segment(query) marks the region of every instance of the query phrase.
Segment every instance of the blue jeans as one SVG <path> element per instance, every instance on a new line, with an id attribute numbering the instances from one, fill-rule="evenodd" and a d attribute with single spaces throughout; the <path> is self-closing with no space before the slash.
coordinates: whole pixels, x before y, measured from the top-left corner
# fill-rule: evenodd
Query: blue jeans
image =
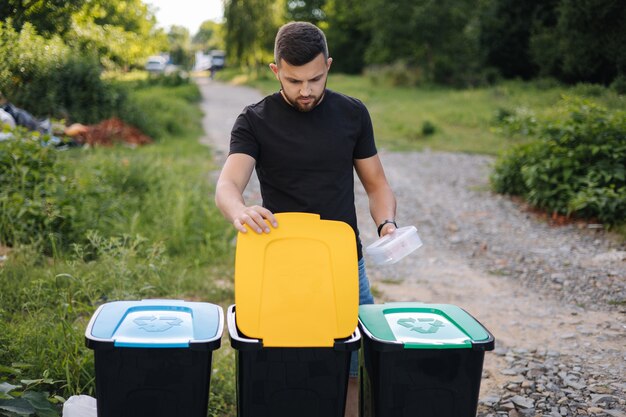
<path id="1" fill-rule="evenodd" d="M 358 261 L 359 281 L 359 305 L 368 304 L 374 304 L 374 300 L 370 290 L 370 286 L 369 281 L 367 277 L 364 258 L 362 258 Z M 354 351 L 351 355 L 350 372 L 350 377 L 354 377 L 358 376 L 358 351 Z"/>

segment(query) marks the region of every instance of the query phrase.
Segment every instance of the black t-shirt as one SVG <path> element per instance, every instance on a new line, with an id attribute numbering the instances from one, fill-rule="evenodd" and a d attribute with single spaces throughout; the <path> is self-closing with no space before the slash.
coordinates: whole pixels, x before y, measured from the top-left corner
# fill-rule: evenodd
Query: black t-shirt
<path id="1" fill-rule="evenodd" d="M 252 156 L 256 161 L 256 171 L 260 182 L 263 206 L 275 213 L 284 212 L 303 212 L 319 214 L 322 219 L 344 221 L 355 230 L 358 258 L 362 258 L 354 200 L 354 189 L 353 160 L 371 157 L 377 153 L 370 116 L 365 106 L 358 100 L 327 89 L 323 100 L 309 112 L 300 112 L 287 103 L 279 92 L 268 96 L 258 103 L 245 108 L 236 120 L 231 134 L 230 153 L 242 153 Z"/>

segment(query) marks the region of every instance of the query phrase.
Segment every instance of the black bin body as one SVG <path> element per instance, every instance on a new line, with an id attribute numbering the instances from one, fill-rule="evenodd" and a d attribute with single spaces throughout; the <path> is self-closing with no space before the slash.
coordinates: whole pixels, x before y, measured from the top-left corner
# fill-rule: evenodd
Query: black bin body
<path id="1" fill-rule="evenodd" d="M 430 305 L 414 303 L 392 303 L 369 307 L 365 312 L 360 308 L 359 327 L 363 335 L 363 348 L 360 355 L 360 417 L 475 417 L 477 408 L 485 351 L 494 349 L 494 337 L 477 322 L 470 323 L 469 315 L 457 307 L 445 305 Z M 415 332 L 417 338 L 424 337 L 418 345 L 404 342 L 394 333 L 376 325 L 399 321 L 402 331 Z M 458 330 L 469 333 L 463 342 L 459 337 L 450 343 L 444 337 L 429 346 L 429 337 L 435 337 L 440 330 L 455 324 Z M 384 318 L 387 312 L 398 315 L 392 319 L 373 323 L 372 314 L 379 314 Z M 455 315 L 468 315 L 456 322 Z M 427 318 L 420 318 L 423 312 L 427 313 Z M 441 320 L 432 316 L 442 315 Z M 382 338 L 375 335 L 382 331 Z M 465 330 L 464 325 L 471 329 Z"/>
<path id="2" fill-rule="evenodd" d="M 238 417 L 343 417 L 344 413 L 351 353 L 360 347 L 360 335 L 358 330 L 347 340 L 336 341 L 333 347 L 264 347 L 261 340 L 246 338 L 236 327 L 235 306 L 230 306 L 228 313 L 228 327 L 232 346 L 236 351 L 237 383 L 237 401 Z"/>
<path id="3" fill-rule="evenodd" d="M 219 348 L 223 326 L 223 313 L 221 307 L 206 303 L 193 303 L 165 300 L 145 300 L 136 302 L 116 302 L 103 305 L 93 316 L 86 333 L 86 345 L 94 351 L 96 378 L 97 417 L 207 417 L 212 359 L 212 351 Z"/>
<path id="4" fill-rule="evenodd" d="M 158 417 L 175 416 L 206 417 L 210 382 L 211 362 L 212 351 L 198 351 L 168 348 L 162 349 L 120 348 L 116 349 L 95 349 L 96 377 L 96 393 L 98 408 L 98 417 Z"/>

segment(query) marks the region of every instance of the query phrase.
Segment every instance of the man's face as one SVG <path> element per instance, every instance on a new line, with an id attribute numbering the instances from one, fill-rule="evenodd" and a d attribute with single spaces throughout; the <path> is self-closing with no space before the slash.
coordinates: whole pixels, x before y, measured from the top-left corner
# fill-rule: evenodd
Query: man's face
<path id="1" fill-rule="evenodd" d="M 302 112 L 307 112 L 311 110 L 320 103 L 323 98 L 326 86 L 328 71 L 332 62 L 332 58 L 324 59 L 324 55 L 321 53 L 308 63 L 300 66 L 294 66 L 281 59 L 280 65 L 270 64 L 270 67 L 276 76 L 280 83 L 282 88 L 281 92 L 285 100 L 293 107 Z"/>

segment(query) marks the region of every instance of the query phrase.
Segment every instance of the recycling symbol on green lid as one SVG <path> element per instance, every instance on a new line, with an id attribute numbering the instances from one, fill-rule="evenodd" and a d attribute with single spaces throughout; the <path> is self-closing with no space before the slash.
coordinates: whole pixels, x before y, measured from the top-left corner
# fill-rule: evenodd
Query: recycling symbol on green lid
<path id="1" fill-rule="evenodd" d="M 153 316 L 144 316 L 134 319 L 133 321 L 138 327 L 145 330 L 149 332 L 162 332 L 166 331 L 175 326 L 179 326 L 182 322 L 181 318 L 175 317 L 171 317 L 163 316 L 159 317 Z"/>
<path id="2" fill-rule="evenodd" d="M 439 320 L 431 318 L 418 318 L 417 320 L 413 318 L 404 318 L 397 321 L 398 325 L 402 326 L 410 330 L 423 334 L 433 334 L 437 332 L 441 328 L 445 327 L 445 324 Z"/>

